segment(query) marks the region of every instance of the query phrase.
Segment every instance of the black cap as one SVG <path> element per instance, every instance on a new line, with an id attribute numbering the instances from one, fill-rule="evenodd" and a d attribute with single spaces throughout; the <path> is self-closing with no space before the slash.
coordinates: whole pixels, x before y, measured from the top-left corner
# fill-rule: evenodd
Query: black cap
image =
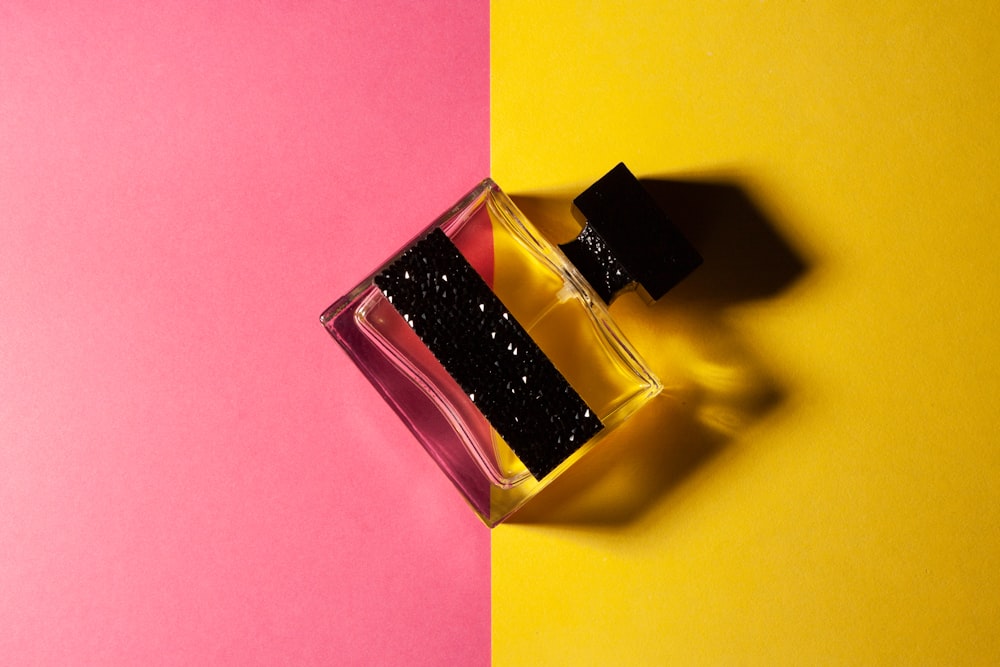
<path id="1" fill-rule="evenodd" d="M 576 239 L 560 247 L 604 300 L 610 302 L 616 293 L 635 282 L 641 286 L 652 300 L 659 299 L 702 263 L 702 258 L 671 222 L 638 180 L 623 163 L 619 164 L 575 199 L 574 203 L 587 220 L 587 225 Z"/>

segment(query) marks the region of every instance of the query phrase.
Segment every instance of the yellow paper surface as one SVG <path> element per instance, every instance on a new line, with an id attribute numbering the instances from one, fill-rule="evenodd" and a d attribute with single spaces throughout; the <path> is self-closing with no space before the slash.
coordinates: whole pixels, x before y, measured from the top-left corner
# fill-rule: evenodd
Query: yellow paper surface
<path id="1" fill-rule="evenodd" d="M 492 5 L 492 175 L 532 216 L 557 218 L 568 210 L 568 197 L 622 160 L 650 185 L 700 244 L 707 262 L 687 283 L 651 309 L 632 297 L 612 308 L 627 334 L 671 388 L 630 427 L 550 488 L 517 521 L 493 531 L 493 653 L 495 665 L 999 664 L 1000 660 L 1000 228 L 1000 11 L 994 3 L 855 2 L 550 2 L 498 0 Z"/>

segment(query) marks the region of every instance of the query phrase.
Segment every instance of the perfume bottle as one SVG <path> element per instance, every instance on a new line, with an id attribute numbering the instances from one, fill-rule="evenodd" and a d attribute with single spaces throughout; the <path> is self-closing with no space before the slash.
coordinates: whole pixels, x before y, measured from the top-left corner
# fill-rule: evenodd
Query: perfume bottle
<path id="1" fill-rule="evenodd" d="M 618 165 L 573 201 L 588 222 L 576 239 L 559 247 L 543 237 L 490 178 L 482 182 L 384 264 L 322 314 L 321 320 L 490 528 L 503 521 L 661 391 L 661 383 L 620 331 L 608 312 L 608 304 L 621 292 L 636 288 L 649 300 L 656 300 L 702 262 L 700 256 L 679 233 L 623 163 Z"/>

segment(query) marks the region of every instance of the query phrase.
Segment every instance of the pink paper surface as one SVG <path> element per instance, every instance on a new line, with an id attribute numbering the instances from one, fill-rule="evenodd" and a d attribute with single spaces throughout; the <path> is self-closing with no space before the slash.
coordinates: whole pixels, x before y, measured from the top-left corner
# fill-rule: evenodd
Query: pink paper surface
<path id="1" fill-rule="evenodd" d="M 0 658 L 5 665 L 224 664 L 487 664 L 489 660 L 489 533 L 318 322 L 319 313 L 488 172 L 488 3 L 411 3 L 100 3 L 5 3 L 0 9 L 0 487 Z"/>

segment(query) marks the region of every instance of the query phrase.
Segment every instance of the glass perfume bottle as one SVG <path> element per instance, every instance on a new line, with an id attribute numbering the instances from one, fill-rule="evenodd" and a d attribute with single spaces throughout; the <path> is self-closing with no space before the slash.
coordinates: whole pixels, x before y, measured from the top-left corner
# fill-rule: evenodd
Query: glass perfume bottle
<path id="1" fill-rule="evenodd" d="M 701 263 L 701 259 L 622 163 L 573 201 L 588 221 L 578 238 L 559 247 L 544 238 L 491 179 L 483 181 L 405 247 L 324 312 L 320 320 L 406 424 L 490 528 L 502 522 L 662 390 L 661 383 L 621 333 L 606 305 L 623 290 L 638 289 L 650 300 L 657 299 Z"/>

